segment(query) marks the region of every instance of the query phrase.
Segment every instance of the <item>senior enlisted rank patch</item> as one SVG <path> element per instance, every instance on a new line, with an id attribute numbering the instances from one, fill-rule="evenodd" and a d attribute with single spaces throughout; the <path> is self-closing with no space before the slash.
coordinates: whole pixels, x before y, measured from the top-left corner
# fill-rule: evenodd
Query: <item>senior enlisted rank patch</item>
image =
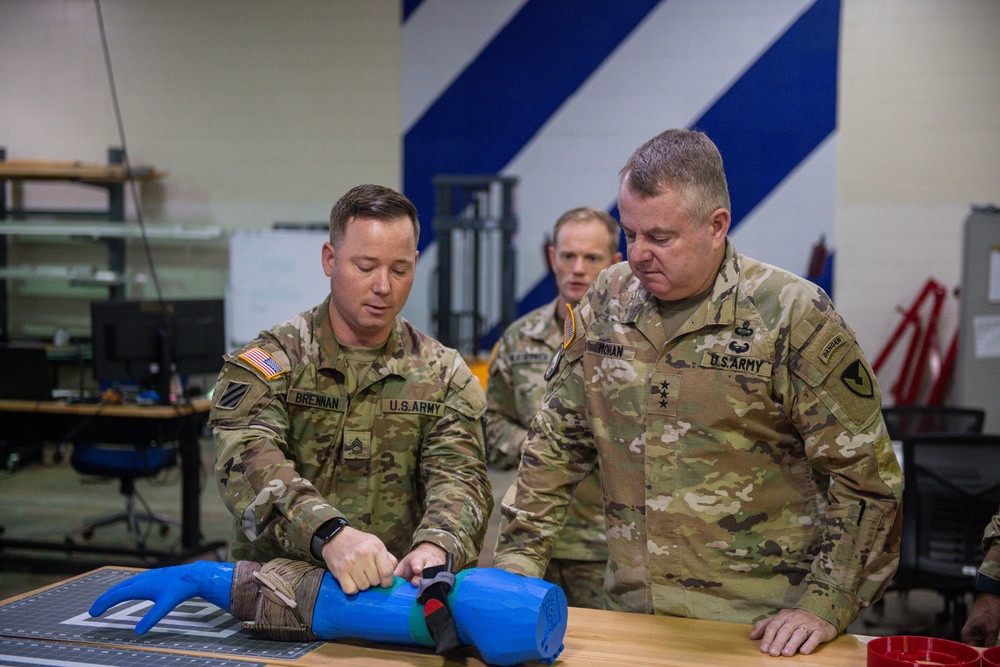
<path id="1" fill-rule="evenodd" d="M 346 459 L 362 460 L 371 458 L 371 433 L 363 431 L 345 431 L 343 443 L 343 458 Z"/>
<path id="2" fill-rule="evenodd" d="M 261 372 L 265 379 L 269 381 L 287 371 L 282 365 L 269 354 L 260 347 L 254 347 L 239 354 L 238 358 L 242 359 Z"/>

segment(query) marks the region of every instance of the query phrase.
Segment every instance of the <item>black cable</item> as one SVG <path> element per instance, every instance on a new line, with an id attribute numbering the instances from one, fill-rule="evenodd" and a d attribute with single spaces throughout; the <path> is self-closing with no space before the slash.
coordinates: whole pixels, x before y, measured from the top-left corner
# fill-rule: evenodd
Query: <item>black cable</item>
<path id="1" fill-rule="evenodd" d="M 155 381 L 156 389 L 160 395 L 160 403 L 167 403 L 169 394 L 169 382 L 175 370 L 173 362 L 175 355 L 173 348 L 174 343 L 172 317 L 166 306 L 158 278 L 142 214 L 142 210 L 135 179 L 131 177 L 133 173 L 126 141 L 125 132 L 115 82 L 104 24 L 100 0 L 94 0 L 110 89 L 122 150 L 127 182 L 135 204 L 136 216 L 140 231 L 142 243 L 159 306 L 161 322 L 160 357 L 158 363 L 159 371 Z"/>
<path id="2" fill-rule="evenodd" d="M 100 0 L 95 0 L 95 7 L 112 99 L 123 156 L 123 160 L 126 171 L 126 179 L 135 204 L 137 221 L 139 226 L 142 242 L 158 302 L 163 303 L 163 298 L 146 232 L 135 178 L 131 178 L 133 173 L 126 141 L 125 132 L 118 98 L 108 44 L 106 36 Z"/>

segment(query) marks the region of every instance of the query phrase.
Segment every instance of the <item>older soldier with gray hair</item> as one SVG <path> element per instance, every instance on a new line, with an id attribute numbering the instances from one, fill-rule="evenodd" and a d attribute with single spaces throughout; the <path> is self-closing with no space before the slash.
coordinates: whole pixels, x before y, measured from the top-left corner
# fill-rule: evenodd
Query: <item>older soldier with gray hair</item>
<path id="1" fill-rule="evenodd" d="M 323 565 L 333 574 L 346 594 L 392 584 L 394 575 L 418 583 L 425 568 L 445 564 L 446 552 L 453 555 L 456 570 L 476 563 L 493 501 L 486 468 L 483 426 L 485 393 L 459 354 L 420 332 L 399 316 L 413 284 L 419 230 L 416 210 L 408 199 L 385 186 L 363 185 L 351 189 L 332 207 L 329 241 L 322 246 L 322 265 L 332 292 L 323 303 L 271 329 L 227 357 L 214 393 L 210 421 L 216 441 L 216 481 L 225 502 L 233 515 L 232 558 L 264 562 L 281 556 Z"/>
<path id="2" fill-rule="evenodd" d="M 762 651 L 776 656 L 809 653 L 847 627 L 860 610 L 880 597 L 898 565 L 902 477 L 880 412 L 880 391 L 852 332 L 820 288 L 787 272 L 738 254 L 728 238 L 730 204 L 721 155 L 706 135 L 684 130 L 667 130 L 634 152 L 620 174 L 619 206 L 629 261 L 604 271 L 574 313 L 575 321 L 550 369 L 549 393 L 528 434 L 512 502 L 501 505 L 505 522 L 498 540 L 495 566 L 537 577 L 543 570 L 575 486 L 600 459 L 609 549 L 607 592 L 610 609 L 749 623 Z"/>

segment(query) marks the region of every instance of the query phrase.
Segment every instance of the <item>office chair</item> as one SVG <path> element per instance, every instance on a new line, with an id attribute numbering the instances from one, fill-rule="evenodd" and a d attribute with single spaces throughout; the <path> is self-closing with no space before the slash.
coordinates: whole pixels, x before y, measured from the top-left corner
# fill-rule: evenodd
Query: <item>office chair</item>
<path id="1" fill-rule="evenodd" d="M 154 527 L 158 527 L 160 535 L 165 535 L 169 530 L 170 525 L 180 525 L 178 521 L 152 511 L 151 507 L 138 493 L 135 486 L 135 479 L 152 477 L 177 464 L 177 445 L 127 445 L 96 443 L 81 443 L 74 445 L 70 460 L 72 467 L 80 473 L 105 478 L 118 478 L 120 483 L 119 490 L 125 497 L 125 511 L 98 518 L 67 534 L 65 540 L 67 544 L 74 544 L 78 536 L 88 540 L 92 538 L 96 529 L 124 521 L 138 548 L 143 549 Z M 138 511 L 137 501 L 145 511 Z"/>
<path id="2" fill-rule="evenodd" d="M 981 409 L 945 406 L 894 406 L 881 409 L 891 440 L 902 440 L 912 435 L 935 433 L 982 433 L 985 419 L 985 411 Z"/>
<path id="3" fill-rule="evenodd" d="M 981 546 L 983 532 L 1000 504 L 1000 434 L 916 434 L 903 440 L 904 513 L 900 563 L 894 583 L 902 589 L 931 589 L 944 596 L 945 608 L 936 620 L 943 624 L 951 623 L 949 635 L 956 640 L 967 615 L 966 597 L 973 592 L 974 576 L 984 556 Z"/>

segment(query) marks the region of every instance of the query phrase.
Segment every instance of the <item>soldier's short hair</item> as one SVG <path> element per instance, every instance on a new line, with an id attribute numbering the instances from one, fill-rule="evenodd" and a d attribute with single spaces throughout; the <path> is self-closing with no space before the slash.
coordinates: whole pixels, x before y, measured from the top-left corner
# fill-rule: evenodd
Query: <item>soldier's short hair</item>
<path id="1" fill-rule="evenodd" d="M 583 222 L 591 220 L 596 220 L 602 223 L 609 233 L 609 251 L 612 256 L 617 251 L 619 246 L 620 228 L 617 222 L 607 211 L 587 206 L 572 209 L 562 214 L 555 224 L 553 229 L 552 244 L 557 245 L 559 231 L 566 224 L 572 222 Z"/>
<path id="2" fill-rule="evenodd" d="M 676 190 L 686 205 L 688 214 L 694 222 L 707 222 L 712 212 L 719 208 L 730 210 L 730 199 L 721 155 L 716 145 L 703 132 L 680 129 L 669 129 L 646 142 L 633 153 L 619 173 L 622 183 L 633 193 L 644 199 L 659 196 L 667 187 Z"/>
<path id="3" fill-rule="evenodd" d="M 346 233 L 347 225 L 354 219 L 358 217 L 386 222 L 405 217 L 411 221 L 414 231 L 415 240 L 419 241 L 419 224 L 416 208 L 407 197 L 387 187 L 370 184 L 357 185 L 343 195 L 333 206 L 330 216 L 330 242 L 338 248 Z"/>

